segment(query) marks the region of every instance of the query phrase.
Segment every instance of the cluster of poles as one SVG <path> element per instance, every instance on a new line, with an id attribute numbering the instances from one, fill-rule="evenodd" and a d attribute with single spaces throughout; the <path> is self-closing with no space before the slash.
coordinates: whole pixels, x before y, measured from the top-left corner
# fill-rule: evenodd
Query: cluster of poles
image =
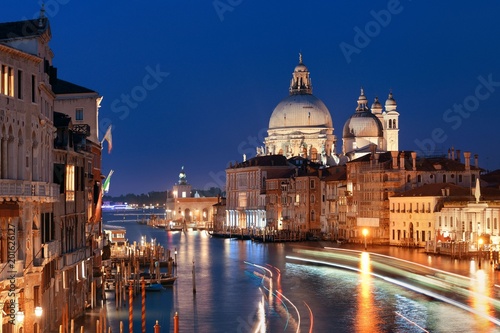
<path id="1" fill-rule="evenodd" d="M 95 333 L 112 333 L 112 329 L 107 325 L 107 311 L 105 306 L 102 306 L 99 312 L 99 319 L 96 318 Z M 145 301 L 146 297 L 146 282 L 143 277 L 141 280 L 141 333 L 146 333 L 146 305 Z M 129 306 L 128 331 L 130 333 L 134 333 L 133 318 L 133 309 L 134 289 L 131 283 L 129 286 L 129 297 L 128 302 Z M 177 311 L 173 318 L 174 333 L 179 333 L 179 317 Z M 161 328 L 157 320 L 153 327 L 154 333 L 161 333 Z M 70 333 L 75 333 L 75 324 L 72 318 L 70 326 Z M 119 328 L 120 333 L 124 333 L 124 325 L 123 321 L 120 321 Z M 61 324 L 59 328 L 59 333 L 65 332 Z M 79 332 L 84 333 L 84 326 L 81 326 Z"/>

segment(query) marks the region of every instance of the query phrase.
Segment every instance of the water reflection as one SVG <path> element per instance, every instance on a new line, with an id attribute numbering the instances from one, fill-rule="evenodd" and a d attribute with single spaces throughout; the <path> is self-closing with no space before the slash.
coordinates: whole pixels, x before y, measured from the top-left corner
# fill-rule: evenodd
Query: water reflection
<path id="1" fill-rule="evenodd" d="M 378 316 L 377 309 L 375 304 L 373 286 L 373 279 L 371 273 L 370 254 L 362 251 L 360 259 L 360 281 L 358 285 L 357 296 L 357 310 L 355 320 L 355 332 L 379 332 L 380 323 L 380 319 Z"/>
<path id="2" fill-rule="evenodd" d="M 495 316 L 494 310 L 489 299 L 493 296 L 491 290 L 488 286 L 490 285 L 489 276 L 485 272 L 485 271 L 479 268 L 476 270 L 476 264 L 471 265 L 471 276 L 469 290 L 471 291 L 469 300 L 471 307 L 480 313 L 490 316 Z M 475 322 L 476 331 L 480 332 L 489 330 L 493 327 L 489 319 L 482 317 Z M 472 260 L 471 263 L 475 263 Z"/>

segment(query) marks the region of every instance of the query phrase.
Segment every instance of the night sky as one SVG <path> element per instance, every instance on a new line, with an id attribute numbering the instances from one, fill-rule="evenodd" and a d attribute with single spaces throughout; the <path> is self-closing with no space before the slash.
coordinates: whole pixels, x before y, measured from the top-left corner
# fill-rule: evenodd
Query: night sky
<path id="1" fill-rule="evenodd" d="M 108 156 L 106 145 L 103 151 L 103 175 L 114 169 L 109 195 L 168 190 L 178 179 L 179 172 L 184 165 L 188 180 L 195 188 L 224 187 L 225 169 L 231 161 L 241 161 L 244 152 L 248 158 L 255 156 L 255 147 L 262 145 L 273 109 L 288 93 L 289 82 L 300 51 L 311 74 L 314 95 L 323 100 L 331 113 L 337 138 L 337 152 L 341 152 L 342 127 L 355 110 L 361 85 L 371 104 L 376 95 L 384 103 L 391 88 L 400 114 L 400 150 L 416 150 L 421 154 L 433 155 L 447 152 L 450 147 L 479 154 L 480 167 L 491 170 L 500 169 L 499 138 L 500 72 L 500 27 L 498 18 L 500 7 L 499 1 L 470 1 L 436 2 L 411 0 L 393 1 L 261 1 L 257 0 L 105 1 L 47 0 L 46 15 L 50 20 L 52 34 L 51 47 L 55 55 L 53 62 L 60 78 L 97 91 L 104 97 L 100 111 L 100 138 L 110 122 L 113 126 L 113 150 Z M 39 1 L 3 0 L 1 22 L 16 21 L 39 16 Z"/>

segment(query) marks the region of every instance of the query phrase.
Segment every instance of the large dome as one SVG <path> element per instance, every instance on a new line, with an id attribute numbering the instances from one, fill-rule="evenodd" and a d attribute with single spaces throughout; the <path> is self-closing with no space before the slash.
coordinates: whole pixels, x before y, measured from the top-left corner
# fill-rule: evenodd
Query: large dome
<path id="1" fill-rule="evenodd" d="M 383 128 L 381 123 L 377 116 L 367 110 L 368 111 L 358 112 L 354 113 L 346 122 L 343 129 L 343 138 L 368 137 L 383 137 Z"/>
<path id="2" fill-rule="evenodd" d="M 333 125 L 330 113 L 328 109 L 322 101 L 313 95 L 309 94 L 294 94 L 283 99 L 275 108 L 271 116 L 269 124 L 269 129 L 273 129 L 299 127 L 312 127 L 333 128 Z"/>

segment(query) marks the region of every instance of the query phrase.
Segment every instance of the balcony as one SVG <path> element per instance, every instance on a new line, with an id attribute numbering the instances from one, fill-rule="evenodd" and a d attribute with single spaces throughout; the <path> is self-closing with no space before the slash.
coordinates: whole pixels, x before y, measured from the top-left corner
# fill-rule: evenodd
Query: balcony
<path id="1" fill-rule="evenodd" d="M 57 201 L 59 194 L 59 185 L 42 182 L 26 181 L 20 180 L 0 179 L 0 200 L 11 201 L 23 201 L 27 200 L 49 202 L 53 202 Z"/>
<path id="2" fill-rule="evenodd" d="M 73 266 L 90 257 L 90 253 L 86 253 L 88 252 L 85 248 L 80 248 L 82 249 L 79 249 L 69 253 L 63 254 L 63 266 L 67 268 Z"/>

